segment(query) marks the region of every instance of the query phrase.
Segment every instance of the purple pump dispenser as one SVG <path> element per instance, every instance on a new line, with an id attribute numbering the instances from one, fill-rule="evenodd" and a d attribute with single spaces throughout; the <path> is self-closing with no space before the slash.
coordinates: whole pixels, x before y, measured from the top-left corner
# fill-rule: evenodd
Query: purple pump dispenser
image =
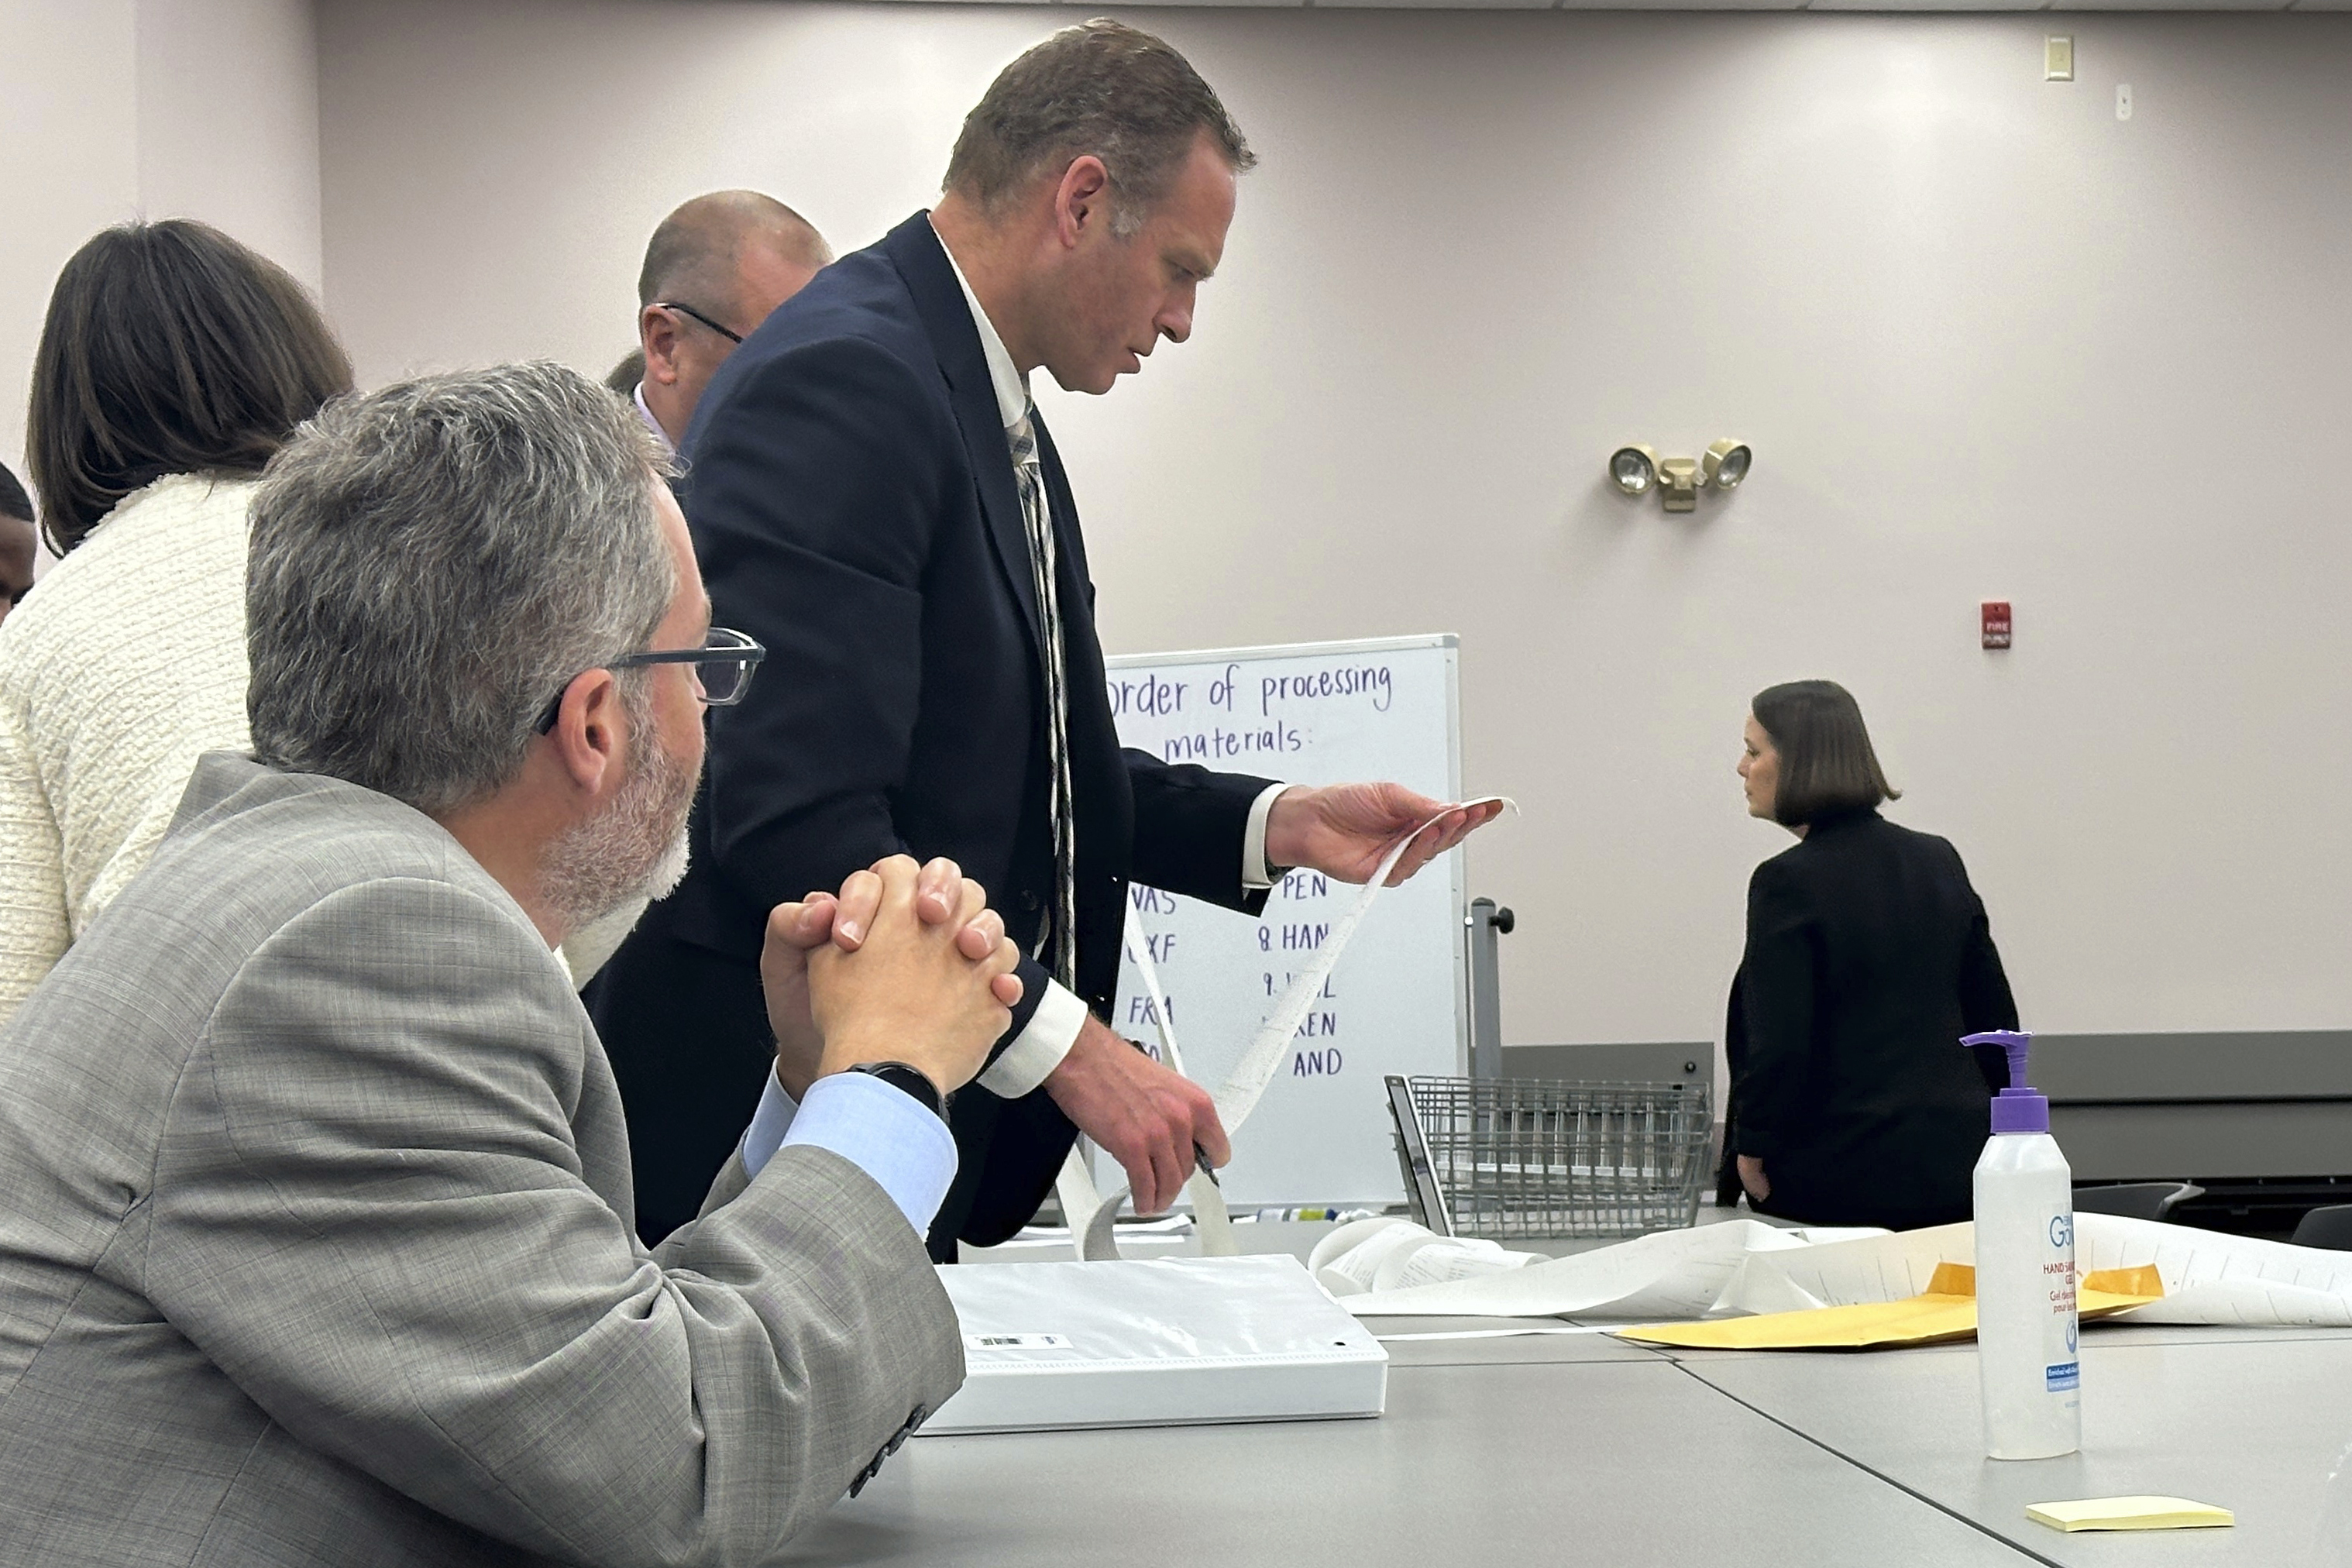
<path id="1" fill-rule="evenodd" d="M 1963 1046 L 1999 1045 L 2007 1054 L 2011 1085 L 1991 1100 L 1990 1130 L 1993 1133 L 2047 1133 L 2050 1126 L 2048 1099 L 2025 1084 L 2028 1055 L 2032 1036 L 2030 1032 L 1991 1031 L 1961 1037 Z"/>

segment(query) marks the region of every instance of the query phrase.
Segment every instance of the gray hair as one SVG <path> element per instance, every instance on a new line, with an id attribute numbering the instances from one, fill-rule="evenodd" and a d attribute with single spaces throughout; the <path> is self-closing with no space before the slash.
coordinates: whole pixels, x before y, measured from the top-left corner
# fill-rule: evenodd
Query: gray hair
<path id="1" fill-rule="evenodd" d="M 253 502 L 247 600 L 250 723 L 256 755 L 276 767 L 342 778 L 429 812 L 446 811 L 500 788 L 519 773 L 542 711 L 578 673 L 646 647 L 675 595 L 677 576 L 651 496 L 664 461 L 637 417 L 606 391 L 569 368 L 541 362 L 425 377 L 329 405 L 271 462 Z"/>
<path id="2" fill-rule="evenodd" d="M 971 200 L 992 217 L 1037 177 L 1060 174 L 1077 157 L 1090 154 L 1102 161 L 1111 184 L 1113 233 L 1126 238 L 1140 229 L 1151 206 L 1164 195 L 1198 139 L 1205 135 L 1237 174 L 1254 167 L 1256 157 L 1216 94 L 1178 50 L 1150 34 L 1109 19 L 1097 18 L 1055 33 L 1006 66 L 967 117 L 950 157 L 943 189 Z"/>

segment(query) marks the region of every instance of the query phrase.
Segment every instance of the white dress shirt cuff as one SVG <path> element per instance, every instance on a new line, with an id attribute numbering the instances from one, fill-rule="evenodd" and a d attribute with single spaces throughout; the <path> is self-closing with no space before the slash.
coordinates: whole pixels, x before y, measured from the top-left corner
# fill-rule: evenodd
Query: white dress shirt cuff
<path id="1" fill-rule="evenodd" d="M 1285 784 L 1269 785 L 1253 803 L 1245 829 L 1243 852 L 1242 886 L 1245 891 L 1270 889 L 1276 879 L 1276 872 L 1266 858 L 1265 843 L 1268 821 L 1274 804 L 1291 785 Z"/>
<path id="2" fill-rule="evenodd" d="M 975 1081 L 982 1089 L 1004 1100 L 1017 1099 L 1035 1090 L 1067 1055 L 1087 1020 L 1087 1010 L 1082 999 L 1057 982 L 1049 982 L 1026 1027 Z"/>
<path id="3" fill-rule="evenodd" d="M 956 1173 L 958 1160 L 954 1139 L 945 1121 L 902 1090 L 867 1074 L 849 1072 L 828 1075 L 811 1086 L 805 1102 L 795 1105 L 771 1072 L 740 1151 L 748 1174 L 755 1178 L 782 1146 L 804 1144 L 825 1148 L 856 1164 L 879 1184 L 920 1236 L 927 1233 Z"/>
<path id="4" fill-rule="evenodd" d="M 766 1076 L 761 1099 L 740 1142 L 740 1151 L 748 1177 L 755 1178 L 781 1145 L 800 1107 L 782 1088 L 772 1069 Z"/>

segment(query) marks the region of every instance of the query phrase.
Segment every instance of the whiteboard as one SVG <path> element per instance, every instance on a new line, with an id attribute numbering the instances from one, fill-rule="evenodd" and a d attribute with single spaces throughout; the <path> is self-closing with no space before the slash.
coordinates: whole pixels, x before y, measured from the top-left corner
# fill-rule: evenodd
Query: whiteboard
<path id="1" fill-rule="evenodd" d="M 1402 1195 L 1382 1085 L 1383 1074 L 1457 1074 L 1466 1060 L 1466 961 L 1462 857 L 1458 848 L 1379 900 L 1358 929 L 1256 1110 L 1235 1138 L 1234 1162 L 1220 1173 L 1228 1202 L 1235 1206 L 1386 1204 Z M 1110 703 L 1121 742 L 1168 760 L 1307 784 L 1391 780 L 1443 801 L 1461 799 L 1456 636 L 1446 634 L 1318 644 L 1113 657 L 1106 660 Z M 1212 1090 L 1224 1079 L 1282 992 L 1358 891 L 1314 873 L 1291 872 L 1273 891 L 1260 920 L 1139 885 L 1129 889 L 1129 938 L 1150 946 L 1187 1073 Z M 1111 1027 L 1157 1052 L 1159 1037 L 1150 997 L 1133 962 L 1124 957 Z"/>

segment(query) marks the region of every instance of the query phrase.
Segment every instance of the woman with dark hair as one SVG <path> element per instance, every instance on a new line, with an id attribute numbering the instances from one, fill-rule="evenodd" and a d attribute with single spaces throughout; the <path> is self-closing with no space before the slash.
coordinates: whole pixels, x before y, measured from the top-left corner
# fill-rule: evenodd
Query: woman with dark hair
<path id="1" fill-rule="evenodd" d="M 1913 1228 L 1969 1218 L 1972 1170 L 1989 1131 L 1988 1095 L 2005 1084 L 2005 1068 L 1958 1045 L 1965 1033 L 2017 1027 L 2018 1015 L 1980 901 L 1950 843 L 1885 821 L 1875 808 L 1899 795 L 1886 783 L 1853 697 L 1834 682 L 1809 680 L 1771 687 L 1754 698 L 1739 767 L 1750 814 L 1789 826 L 1800 842 L 1756 868 L 1749 886 L 1746 952 L 1732 987 L 1726 1051 L 1733 1079 L 1720 1196 L 1729 1203 L 1743 1190 L 1758 1211 L 1811 1224 Z"/>
<path id="2" fill-rule="evenodd" d="M 247 504 L 257 475 L 299 424 L 352 384 L 349 362 L 306 291 L 277 265 L 202 223 L 173 220 L 102 230 L 67 261 L 53 292 L 34 365 L 26 448 L 46 534 L 61 559 L 0 628 L 0 993 L 3 1025 L 110 899 L 145 864 L 171 819 L 199 753 L 247 747 L 245 599 Z"/>

